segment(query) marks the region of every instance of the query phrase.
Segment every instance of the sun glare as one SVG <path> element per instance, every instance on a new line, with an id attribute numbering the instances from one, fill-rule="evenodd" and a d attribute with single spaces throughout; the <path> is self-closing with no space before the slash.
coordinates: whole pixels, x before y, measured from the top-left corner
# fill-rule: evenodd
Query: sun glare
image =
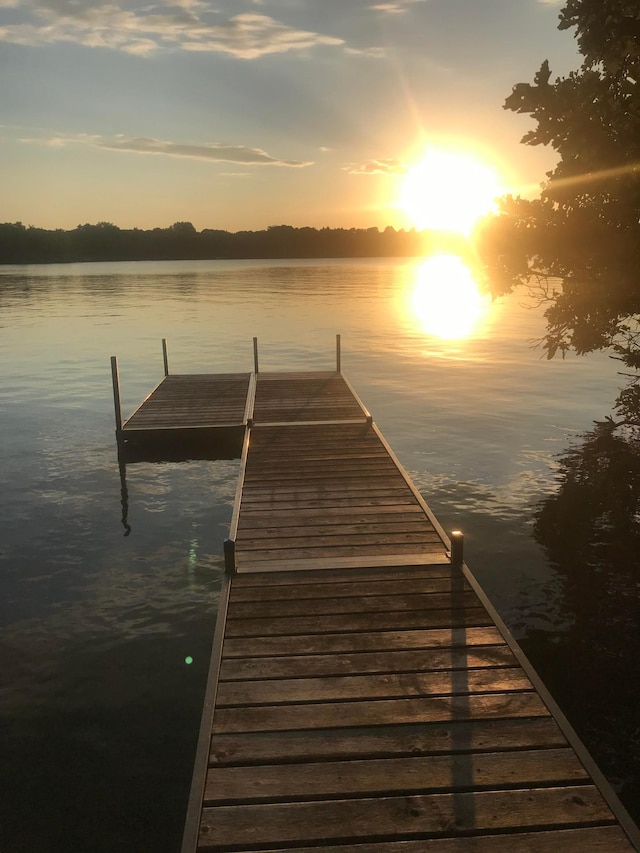
<path id="1" fill-rule="evenodd" d="M 417 229 L 428 229 L 470 234 L 479 218 L 490 212 L 501 191 L 496 173 L 477 160 L 467 156 L 442 150 L 428 150 L 424 158 L 408 172 L 403 181 L 399 199 L 399 205 Z"/>
<path id="2" fill-rule="evenodd" d="M 411 297 L 412 309 L 424 332 L 445 339 L 453 340 L 469 337 L 488 309 L 490 299 L 481 293 L 471 270 L 457 255 L 436 255 L 426 259 L 417 269 L 416 281 Z"/>

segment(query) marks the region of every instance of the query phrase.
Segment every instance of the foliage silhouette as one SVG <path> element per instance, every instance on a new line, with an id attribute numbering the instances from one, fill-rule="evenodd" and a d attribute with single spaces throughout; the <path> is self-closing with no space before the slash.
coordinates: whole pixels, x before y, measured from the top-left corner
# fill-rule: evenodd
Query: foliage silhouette
<path id="1" fill-rule="evenodd" d="M 561 600 L 558 605 L 566 620 L 565 627 L 553 632 L 532 631 L 522 643 L 530 659 L 544 673 L 545 681 L 610 779 L 618 784 L 623 801 L 636 820 L 640 821 L 640 642 L 638 631 L 640 568 L 637 559 L 640 547 L 640 439 L 635 428 L 609 418 L 599 423 L 559 459 L 559 490 L 539 504 L 535 517 L 534 534 L 556 572 L 560 585 Z"/>
<path id="2" fill-rule="evenodd" d="M 376 228 L 363 229 L 297 228 L 285 225 L 272 226 L 262 231 L 244 231 L 233 233 L 222 230 L 205 229 L 198 232 L 190 222 L 177 222 L 168 228 L 147 230 L 121 229 L 111 223 L 84 224 L 71 231 L 58 230 L 50 231 L 19 223 L 0 223 L 0 264 L 53 263 L 134 260 L 172 260 L 234 258 L 305 258 L 415 256 L 424 254 L 430 244 L 430 235 L 426 232 L 398 230 L 388 226 L 382 233 Z"/>
<path id="3" fill-rule="evenodd" d="M 516 284 L 534 281 L 539 297 L 546 302 L 547 332 L 543 342 L 549 358 L 572 349 L 580 354 L 607 347 L 630 368 L 640 368 L 640 4 L 637 0 L 568 0 L 560 14 L 560 29 L 573 28 L 584 60 L 579 70 L 552 82 L 548 61 L 543 62 L 532 84 L 517 83 L 504 108 L 531 116 L 537 125 L 522 138 L 523 144 L 551 146 L 560 157 L 538 199 L 504 198 L 499 214 L 485 221 L 478 247 L 486 266 L 490 286 L 495 294 L 509 292 Z"/>

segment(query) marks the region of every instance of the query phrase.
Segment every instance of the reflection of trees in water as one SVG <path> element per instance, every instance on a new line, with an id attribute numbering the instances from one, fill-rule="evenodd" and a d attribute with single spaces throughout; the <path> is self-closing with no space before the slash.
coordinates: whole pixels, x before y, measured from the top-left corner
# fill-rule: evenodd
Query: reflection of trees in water
<path id="1" fill-rule="evenodd" d="M 534 533 L 562 582 L 562 608 L 570 627 L 554 635 L 536 630 L 522 643 L 551 690 L 609 778 L 620 786 L 620 794 L 637 821 L 640 817 L 640 441 L 637 432 L 607 419 L 582 437 L 582 443 L 569 449 L 560 459 L 558 491 L 541 503 L 536 512 Z"/>

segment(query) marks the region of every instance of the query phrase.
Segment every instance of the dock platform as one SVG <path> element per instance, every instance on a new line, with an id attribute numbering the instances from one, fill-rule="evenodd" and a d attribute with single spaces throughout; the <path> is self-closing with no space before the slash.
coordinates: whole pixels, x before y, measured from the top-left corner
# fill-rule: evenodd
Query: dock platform
<path id="1" fill-rule="evenodd" d="M 229 538 L 225 544 L 226 564 L 181 853 L 225 851 L 321 851 L 335 853 L 568 853 L 640 851 L 640 833 L 500 618 L 463 559 L 461 535 L 445 533 L 340 370 L 321 373 L 253 374 L 246 385 L 256 396 L 242 411 L 242 462 Z"/>

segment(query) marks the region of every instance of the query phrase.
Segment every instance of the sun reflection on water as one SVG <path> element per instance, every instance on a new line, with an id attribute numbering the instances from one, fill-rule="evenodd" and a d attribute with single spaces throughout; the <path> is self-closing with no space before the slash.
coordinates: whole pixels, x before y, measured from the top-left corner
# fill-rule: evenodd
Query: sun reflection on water
<path id="1" fill-rule="evenodd" d="M 424 333 L 448 340 L 456 340 L 471 337 L 488 313 L 490 305 L 490 297 L 481 292 L 471 268 L 459 256 L 450 254 L 441 254 L 428 257 L 415 269 L 416 277 L 410 298 L 412 311 Z"/>

